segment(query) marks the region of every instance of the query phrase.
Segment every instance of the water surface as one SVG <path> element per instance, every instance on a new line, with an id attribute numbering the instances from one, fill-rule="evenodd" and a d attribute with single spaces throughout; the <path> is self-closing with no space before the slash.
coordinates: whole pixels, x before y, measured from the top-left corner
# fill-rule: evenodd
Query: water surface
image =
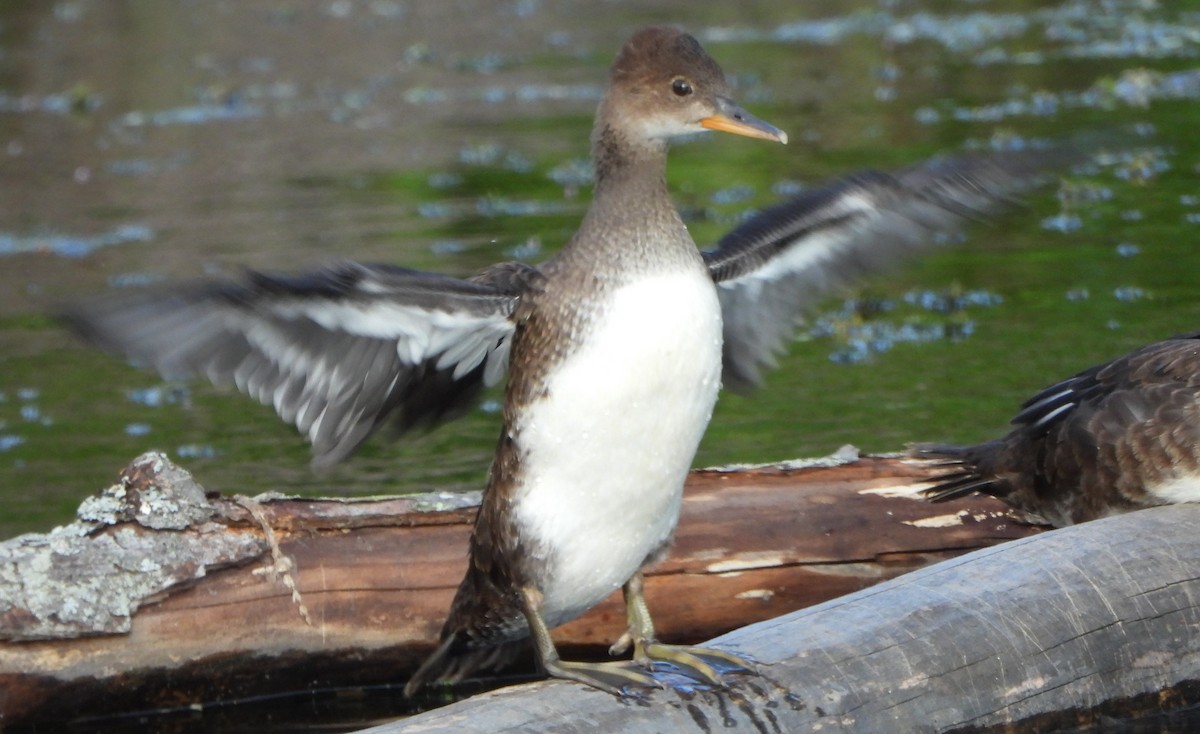
<path id="1" fill-rule="evenodd" d="M 696 462 L 701 465 L 823 455 L 848 442 L 869 451 L 893 451 L 917 440 L 974 441 L 999 434 L 1022 399 L 1043 385 L 1147 342 L 1200 327 L 1195 234 L 1200 223 L 1196 97 L 1200 90 L 1200 15 L 1185 2 L 971 0 L 795 3 L 468 1 L 433 3 L 374 0 L 120 3 L 25 0 L 0 7 L 0 537 L 50 528 L 144 449 L 164 449 L 216 491 L 367 494 L 480 487 L 498 430 L 494 400 L 462 421 L 401 444 L 375 440 L 357 457 L 324 476 L 309 472 L 304 440 L 261 405 L 198 383 L 171 384 L 82 347 L 46 315 L 64 300 L 165 281 L 235 275 L 248 268 L 296 271 L 347 257 L 464 274 L 501 259 L 542 260 L 566 242 L 588 201 L 587 134 L 608 63 L 629 32 L 646 23 L 678 22 L 697 34 L 736 81 L 740 101 L 793 136 L 788 147 L 714 135 L 676 147 L 670 165 L 670 184 L 699 244 L 711 244 L 746 211 L 859 167 L 901 167 L 940 152 L 1071 137 L 1076 131 L 1118 129 L 1135 143 L 1035 195 L 1007 217 L 970 229 L 965 242 L 826 302 L 806 334 L 756 395 L 724 396 Z"/>

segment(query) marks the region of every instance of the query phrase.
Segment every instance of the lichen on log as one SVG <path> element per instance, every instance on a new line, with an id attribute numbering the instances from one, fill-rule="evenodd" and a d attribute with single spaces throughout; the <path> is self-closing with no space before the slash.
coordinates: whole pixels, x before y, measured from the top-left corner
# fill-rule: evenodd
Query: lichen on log
<path id="1" fill-rule="evenodd" d="M 212 520 L 218 511 L 189 474 L 170 463 L 163 455 L 151 453 L 136 459 L 126 470 L 118 483 L 81 503 L 78 520 L 44 535 L 29 534 L 0 545 L 0 640 L 26 641 L 129 632 L 136 609 L 171 590 L 179 590 L 213 570 L 254 559 L 265 550 L 261 538 L 250 532 L 238 532 Z"/>

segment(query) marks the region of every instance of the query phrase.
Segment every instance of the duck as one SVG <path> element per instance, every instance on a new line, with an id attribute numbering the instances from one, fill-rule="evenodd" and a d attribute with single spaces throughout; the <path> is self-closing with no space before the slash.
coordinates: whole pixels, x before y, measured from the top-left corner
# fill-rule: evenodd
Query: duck
<path id="1" fill-rule="evenodd" d="M 912 453 L 945 470 L 935 475 L 924 495 L 938 503 L 977 493 L 993 496 L 1010 505 L 1028 522 L 1062 527 L 1153 506 L 1200 500 L 1200 331 L 1158 341 L 1101 364 L 1095 365 L 1043 389 L 1024 402 L 1011 422 L 1015 427 L 1004 437 L 974 445 L 928 444 L 915 446 Z"/>
<path id="2" fill-rule="evenodd" d="M 500 433 L 469 544 L 468 565 L 435 648 L 406 684 L 410 696 L 432 682 L 454 683 L 477 671 L 504 665 L 532 645 L 541 672 L 621 696 L 659 685 L 653 668 L 666 662 L 703 684 L 725 685 L 727 675 L 754 670 L 752 664 L 728 651 L 658 642 L 643 590 L 643 570 L 667 553 L 678 520 L 683 484 L 721 388 L 751 390 L 791 340 L 806 308 L 829 290 L 933 246 L 935 232 L 958 228 L 1038 180 L 1042 155 L 1007 158 L 979 154 L 933 161 L 895 172 L 864 171 L 798 194 L 743 221 L 709 250 L 700 251 L 671 200 L 665 175 L 670 140 L 710 130 L 783 144 L 787 134 L 734 103 L 724 71 L 693 36 L 676 27 L 649 27 L 634 33 L 616 55 L 590 136 L 595 179 L 592 201 L 577 231 L 561 251 L 542 264 L 500 263 L 466 279 L 383 264 L 343 262 L 298 275 L 251 272 L 238 279 L 100 296 L 68 307 L 63 316 L 88 343 L 175 378 L 199 376 L 254 397 L 308 437 L 317 469 L 343 460 L 384 424 L 404 432 L 449 421 L 476 404 L 484 387 L 504 383 Z M 560 659 L 550 632 L 621 589 L 629 623 L 611 653 L 632 652 L 632 661 L 577 662 Z"/>

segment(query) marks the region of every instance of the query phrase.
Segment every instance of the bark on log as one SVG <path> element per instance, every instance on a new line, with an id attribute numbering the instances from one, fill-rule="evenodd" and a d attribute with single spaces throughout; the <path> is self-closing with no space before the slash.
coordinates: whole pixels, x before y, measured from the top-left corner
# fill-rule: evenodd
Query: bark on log
<path id="1" fill-rule="evenodd" d="M 424 496 L 353 501 L 262 498 L 257 502 L 206 495 L 190 476 L 156 454 L 132 463 L 121 483 L 81 505 L 79 522 L 45 536 L 25 536 L 0 544 L 0 726 L 335 686 L 402 682 L 432 646 L 465 565 L 466 540 L 474 510 L 470 499 Z M 889 458 L 692 473 L 673 554 L 647 578 L 647 596 L 664 640 L 692 642 L 856 590 L 971 549 L 1037 532 L 1013 519 L 992 499 L 933 506 L 913 498 L 914 486 L 928 474 L 926 468 Z M 616 596 L 554 634 L 565 652 L 601 654 L 624 628 L 623 608 Z M 272 561 L 266 534 L 276 535 L 283 556 Z M 290 583 L 303 595 L 294 601 Z"/>
<path id="2" fill-rule="evenodd" d="M 1054 531 L 966 555 L 850 595 L 725 635 L 713 643 L 761 663 L 761 677 L 742 677 L 726 691 L 653 691 L 645 705 L 624 704 L 608 695 L 564 682 L 542 682 L 496 691 L 402 721 L 366 730 L 372 734 L 506 732 L 764 732 L 1023 732 L 1071 729 L 1110 716 L 1130 717 L 1198 703 L 1200 693 L 1200 505 L 1175 505 L 1155 508 Z"/>

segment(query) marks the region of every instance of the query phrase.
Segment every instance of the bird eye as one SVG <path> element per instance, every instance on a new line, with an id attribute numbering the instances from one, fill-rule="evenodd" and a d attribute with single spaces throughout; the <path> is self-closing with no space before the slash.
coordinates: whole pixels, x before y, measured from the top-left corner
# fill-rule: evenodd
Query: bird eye
<path id="1" fill-rule="evenodd" d="M 672 81 L 672 90 L 675 95 L 682 97 L 687 96 L 693 93 L 693 89 L 690 83 L 684 79 L 678 78 Z"/>

